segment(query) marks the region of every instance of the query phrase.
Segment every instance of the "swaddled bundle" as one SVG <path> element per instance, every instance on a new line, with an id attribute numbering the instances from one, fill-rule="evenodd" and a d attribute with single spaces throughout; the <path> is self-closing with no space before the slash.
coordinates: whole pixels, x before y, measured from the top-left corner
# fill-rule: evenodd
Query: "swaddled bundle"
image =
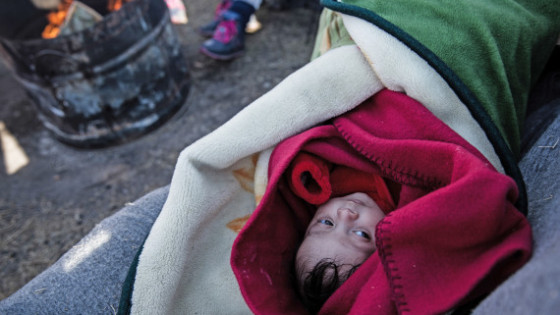
<path id="1" fill-rule="evenodd" d="M 517 196 L 517 187 L 510 178 L 496 171 L 479 152 L 436 118 L 420 104 L 400 93 L 384 90 L 352 111 L 334 119 L 330 124 L 320 125 L 282 142 L 273 151 L 269 165 L 269 184 L 263 199 L 235 242 L 232 254 L 232 265 L 247 303 L 255 314 L 298 314 L 305 313 L 295 280 L 294 267 L 295 254 L 316 208 L 313 203 L 325 202 L 338 187 L 340 195 L 358 191 L 367 192 L 390 213 L 378 224 L 375 233 L 377 249 L 327 301 L 320 314 L 368 313 L 375 310 L 382 314 L 414 312 L 421 314 L 441 313 L 481 298 L 529 259 L 531 251 L 531 231 L 527 220 L 514 206 Z M 382 177 L 386 180 L 398 184 L 396 205 L 392 205 L 392 199 Z M 312 172 L 315 182 L 300 186 L 301 173 Z M 339 184 L 333 175 L 339 171 L 346 173 Z M 344 183 L 353 181 L 353 174 L 356 180 L 354 188 Z M 366 176 L 371 179 L 359 184 Z M 327 199 L 316 200 L 323 194 Z"/>
<path id="2" fill-rule="evenodd" d="M 338 197 L 356 192 L 363 192 L 369 195 L 379 206 L 383 211 L 387 213 L 394 209 L 395 205 L 392 197 L 384 180 L 378 175 L 357 170 L 350 167 L 335 165 L 313 155 L 305 153 L 300 153 L 294 160 L 288 172 L 290 177 L 288 181 L 291 189 L 295 194 L 309 203 L 315 205 L 320 205 L 325 203 L 331 198 Z"/>

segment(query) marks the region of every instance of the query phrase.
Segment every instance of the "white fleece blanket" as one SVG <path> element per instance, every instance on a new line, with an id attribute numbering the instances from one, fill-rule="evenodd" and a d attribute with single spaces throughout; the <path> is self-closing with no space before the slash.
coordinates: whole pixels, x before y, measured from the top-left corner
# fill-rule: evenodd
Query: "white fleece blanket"
<path id="1" fill-rule="evenodd" d="M 333 49 L 292 74 L 272 90 L 255 101 L 218 129 L 188 147 L 180 154 L 171 184 L 168 198 L 147 239 L 139 260 L 132 299 L 132 314 L 246 314 L 251 313 L 243 300 L 229 263 L 231 247 L 239 229 L 255 208 L 266 187 L 266 172 L 271 149 L 282 140 L 324 121 L 350 110 L 383 88 L 403 92 L 422 103 L 444 122 L 484 154 L 499 171 L 504 172 L 499 159 L 484 132 L 446 82 L 420 57 L 399 41 L 374 25 L 351 16 L 343 16 L 343 22 L 358 46 L 345 46 Z"/>

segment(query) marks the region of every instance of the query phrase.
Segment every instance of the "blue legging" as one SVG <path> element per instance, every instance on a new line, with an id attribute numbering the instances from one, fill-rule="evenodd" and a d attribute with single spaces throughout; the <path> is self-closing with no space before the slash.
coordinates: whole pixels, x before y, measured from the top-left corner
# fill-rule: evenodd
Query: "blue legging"
<path id="1" fill-rule="evenodd" d="M 233 0 L 236 1 L 241 1 L 246 3 L 254 7 L 256 11 L 257 10 L 258 10 L 262 2 L 262 0 Z"/>

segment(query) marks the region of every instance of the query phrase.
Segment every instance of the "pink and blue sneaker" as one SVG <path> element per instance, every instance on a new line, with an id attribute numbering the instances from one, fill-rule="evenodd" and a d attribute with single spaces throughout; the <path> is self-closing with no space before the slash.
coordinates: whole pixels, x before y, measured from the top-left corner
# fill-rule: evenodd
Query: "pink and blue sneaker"
<path id="1" fill-rule="evenodd" d="M 221 60 L 229 60 L 240 56 L 244 51 L 244 33 L 245 25 L 242 24 L 240 15 L 232 11 L 226 11 L 222 13 L 221 18 L 213 34 L 212 38 L 205 41 L 199 50 L 204 54 L 214 59 Z"/>

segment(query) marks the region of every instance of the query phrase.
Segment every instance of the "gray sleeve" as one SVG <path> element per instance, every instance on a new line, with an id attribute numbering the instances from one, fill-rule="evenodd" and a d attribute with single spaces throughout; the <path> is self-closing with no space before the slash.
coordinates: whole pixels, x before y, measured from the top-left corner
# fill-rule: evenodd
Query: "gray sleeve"
<path id="1" fill-rule="evenodd" d="M 557 314 L 560 309 L 560 168 L 560 98 L 535 113 L 541 118 L 527 121 L 527 129 L 547 128 L 542 134 L 537 132 L 538 137 L 533 139 L 528 151 L 520 162 L 520 167 L 525 179 L 529 201 L 529 211 L 528 218 L 533 229 L 534 243 L 534 251 L 533 256 L 527 264 L 499 287 L 478 306 L 472 314 L 478 315 L 503 314 Z"/>
<path id="2" fill-rule="evenodd" d="M 53 265 L 33 279 L 22 288 L 9 297 L 0 302 L 0 314 L 114 314 L 118 308 L 122 285 L 125 280 L 130 266 L 135 256 L 150 230 L 166 199 L 169 187 L 163 187 L 152 192 L 125 207 L 101 222 L 77 244 L 66 253 Z"/>

